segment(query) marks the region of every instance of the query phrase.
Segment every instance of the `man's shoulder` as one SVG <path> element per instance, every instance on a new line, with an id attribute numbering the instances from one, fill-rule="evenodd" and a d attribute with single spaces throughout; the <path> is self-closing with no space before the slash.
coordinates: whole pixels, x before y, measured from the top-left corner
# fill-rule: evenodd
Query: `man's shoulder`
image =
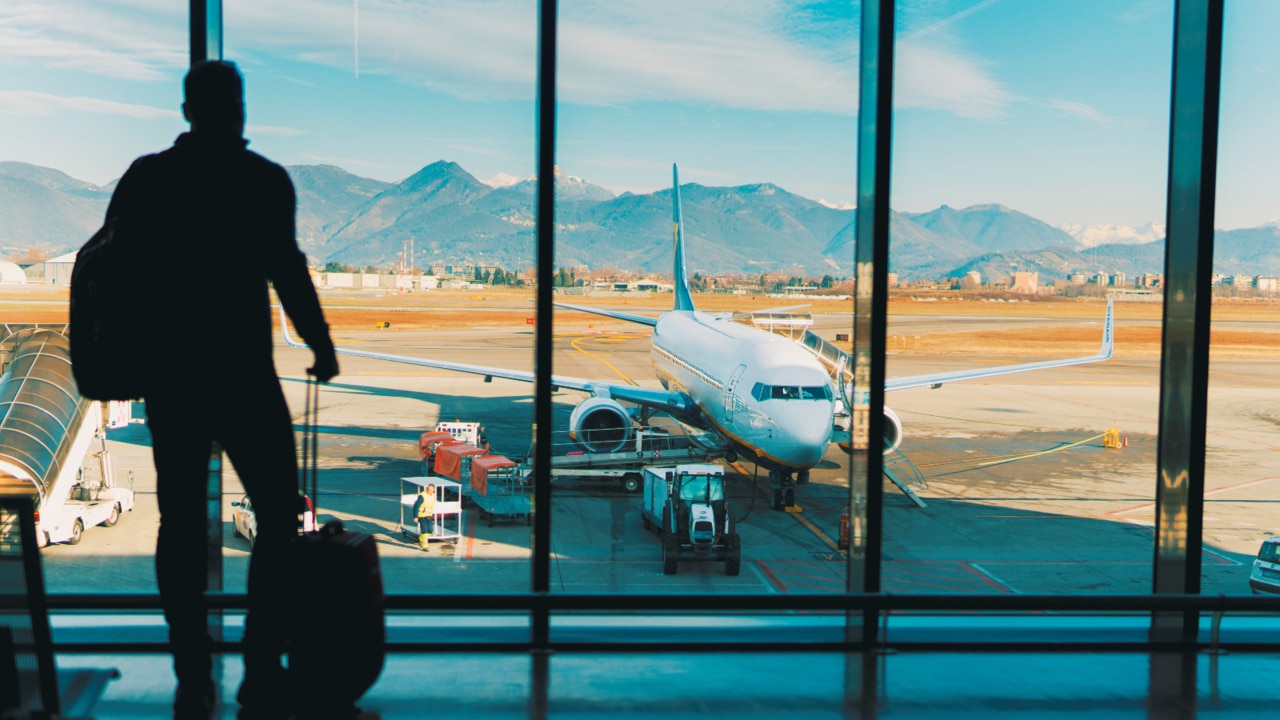
<path id="1" fill-rule="evenodd" d="M 270 177 L 277 181 L 288 183 L 292 188 L 292 182 L 285 168 L 281 165 L 247 148 L 243 150 L 245 161 L 253 167 L 255 172 L 261 173 L 264 177 Z"/>

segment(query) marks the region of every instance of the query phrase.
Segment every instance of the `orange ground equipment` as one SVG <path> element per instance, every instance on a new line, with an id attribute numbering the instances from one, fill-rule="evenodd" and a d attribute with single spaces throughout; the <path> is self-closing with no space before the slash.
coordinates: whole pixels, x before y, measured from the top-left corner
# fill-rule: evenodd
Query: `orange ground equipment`
<path id="1" fill-rule="evenodd" d="M 443 431 L 426 431 L 420 436 L 418 444 L 420 459 L 424 468 L 428 474 L 433 470 L 436 450 L 441 446 L 457 442 L 451 433 Z"/>
<path id="2" fill-rule="evenodd" d="M 471 486 L 479 495 L 487 495 L 488 481 L 490 472 L 502 468 L 515 467 L 516 463 L 503 455 L 486 455 L 471 458 Z"/>
<path id="3" fill-rule="evenodd" d="M 465 443 L 457 442 L 438 446 L 435 453 L 434 473 L 459 482 L 463 481 L 464 458 L 472 456 L 484 455 L 488 450 Z"/>

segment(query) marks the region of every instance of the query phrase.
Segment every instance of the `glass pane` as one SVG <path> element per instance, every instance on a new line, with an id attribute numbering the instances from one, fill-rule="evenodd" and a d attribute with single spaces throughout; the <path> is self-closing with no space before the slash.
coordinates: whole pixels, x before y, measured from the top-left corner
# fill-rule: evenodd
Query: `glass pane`
<path id="1" fill-rule="evenodd" d="M 839 389 L 820 353 L 849 326 L 851 250 L 836 243 L 853 218 L 858 7 L 823 3 L 801 12 L 753 3 L 687 4 L 655 13 L 650 3 L 567 2 L 560 5 L 559 144 L 557 190 L 557 294 L 568 307 L 556 313 L 556 373 L 581 379 L 575 392 L 565 382 L 557 399 L 553 540 L 554 591 L 680 593 L 840 592 L 845 588 L 843 560 L 836 550 L 840 515 L 847 498 L 846 457 L 830 439 Z"/>
<path id="2" fill-rule="evenodd" d="M 1158 279 L 1163 266 L 1172 3 L 1036 2 L 1015 0 L 1001 3 L 900 3 L 897 30 L 889 319 L 886 341 L 889 409 L 896 450 L 886 455 L 887 470 L 928 504 L 919 508 L 892 483 L 886 484 L 884 589 L 891 592 L 960 593 L 1150 593 L 1161 311 Z M 1108 360 L 1049 369 L 1019 365 L 1106 354 L 1108 301 L 1114 301 L 1114 355 Z"/>
<path id="3" fill-rule="evenodd" d="M 1271 509 L 1280 497 L 1271 457 L 1280 378 L 1274 369 L 1276 304 L 1280 266 L 1275 256 L 1280 211 L 1275 200 L 1280 184 L 1268 168 L 1280 153 L 1280 144 L 1266 120 L 1280 112 L 1273 86 L 1280 67 L 1280 53 L 1259 24 L 1280 20 L 1279 8 L 1263 1 L 1232 2 L 1224 17 L 1224 41 L 1215 226 L 1214 277 L 1206 451 L 1203 593 L 1280 592 L 1280 567 L 1273 538 L 1278 529 Z"/>
<path id="4" fill-rule="evenodd" d="M 154 470 L 141 407 L 122 404 L 108 409 L 82 398 L 69 371 L 66 289 L 75 253 L 101 225 L 115 182 L 137 156 L 164 148 L 181 130 L 181 80 L 188 60 L 186 5 L 147 9 L 56 1 L 38 5 L 0 6 L 0 110 L 6 130 L 0 136 L 0 376 L 0 485 L 7 490 L 35 494 L 39 502 L 39 532 L 46 583 L 49 592 L 155 591 L 154 552 L 157 527 Z"/>
<path id="5" fill-rule="evenodd" d="M 528 494 L 519 468 L 497 456 L 522 461 L 531 443 L 532 384 L 442 368 L 442 362 L 531 372 L 535 338 L 525 320 L 532 317 L 534 157 L 535 153 L 536 2 L 474 2 L 465 5 L 311 2 L 301 18 L 294 7 L 234 0 L 224 0 L 225 54 L 245 71 L 249 146 L 287 167 L 298 193 L 298 243 L 307 254 L 336 345 L 340 353 L 341 375 L 322 389 L 319 416 L 319 522 L 336 518 L 377 538 L 387 592 L 520 592 L 529 589 Z M 289 403 L 300 423 L 308 351 L 278 346 L 277 361 Z M 242 568 L 250 544 L 227 534 L 227 561 Z M 241 496 L 231 482 L 227 488 L 228 520 Z"/>

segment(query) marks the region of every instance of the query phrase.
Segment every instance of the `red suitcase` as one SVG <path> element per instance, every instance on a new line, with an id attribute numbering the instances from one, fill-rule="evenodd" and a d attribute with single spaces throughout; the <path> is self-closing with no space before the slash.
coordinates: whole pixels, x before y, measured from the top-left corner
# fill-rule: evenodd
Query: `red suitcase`
<path id="1" fill-rule="evenodd" d="M 376 543 L 371 534 L 345 530 L 340 520 L 331 520 L 317 531 L 301 533 L 294 543 L 292 558 L 304 594 L 299 598 L 291 625 L 288 649 L 289 671 L 300 718 L 354 716 L 356 701 L 375 683 L 385 663 L 385 598 Z M 319 386 L 309 378 L 303 443 L 302 486 L 318 507 L 316 453 Z"/>

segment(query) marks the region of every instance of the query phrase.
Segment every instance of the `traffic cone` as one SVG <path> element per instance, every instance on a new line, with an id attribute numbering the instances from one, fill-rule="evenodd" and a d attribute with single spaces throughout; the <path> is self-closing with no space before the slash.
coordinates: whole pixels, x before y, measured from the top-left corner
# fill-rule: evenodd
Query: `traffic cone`
<path id="1" fill-rule="evenodd" d="M 1122 446 L 1124 448 L 1128 448 L 1129 444 L 1127 436 L 1124 436 Z"/>

